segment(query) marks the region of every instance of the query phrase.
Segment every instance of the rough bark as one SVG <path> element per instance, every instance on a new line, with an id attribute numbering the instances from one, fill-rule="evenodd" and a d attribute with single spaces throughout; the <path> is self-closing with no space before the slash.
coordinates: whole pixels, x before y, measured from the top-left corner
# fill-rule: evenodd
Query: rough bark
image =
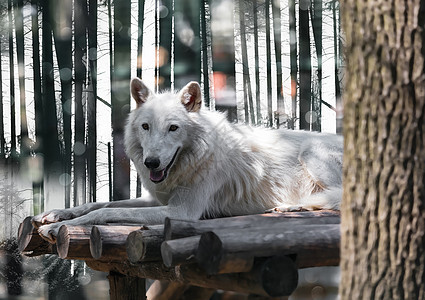
<path id="1" fill-rule="evenodd" d="M 341 4 L 343 25 L 346 38 L 347 79 L 344 103 L 344 127 L 345 145 L 343 175 L 344 179 L 344 192 L 342 206 L 341 275 L 340 299 L 425 299 L 425 293 L 425 202 L 425 49 L 425 0 L 399 1 L 355 1 L 343 0 Z"/>

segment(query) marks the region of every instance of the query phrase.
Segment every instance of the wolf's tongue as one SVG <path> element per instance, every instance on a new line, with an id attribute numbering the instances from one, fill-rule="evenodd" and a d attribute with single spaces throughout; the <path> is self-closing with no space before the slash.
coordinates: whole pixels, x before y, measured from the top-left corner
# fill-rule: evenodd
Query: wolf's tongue
<path id="1" fill-rule="evenodd" d="M 151 181 L 158 181 L 162 180 L 165 174 L 165 169 L 159 171 L 155 171 L 151 170 L 150 173 L 150 177 Z"/>

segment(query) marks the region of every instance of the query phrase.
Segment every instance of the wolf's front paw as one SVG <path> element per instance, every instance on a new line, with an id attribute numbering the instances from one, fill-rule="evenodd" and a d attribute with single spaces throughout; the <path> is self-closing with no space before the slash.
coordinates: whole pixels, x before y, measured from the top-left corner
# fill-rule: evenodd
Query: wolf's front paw
<path id="1" fill-rule="evenodd" d="M 42 226 L 38 228 L 38 232 L 42 238 L 52 244 L 56 243 L 56 238 L 58 234 L 59 230 L 59 228 L 63 225 L 60 223 L 54 223 L 52 224 L 46 225 L 42 225 Z"/>
<path id="2" fill-rule="evenodd" d="M 68 220 L 74 218 L 74 216 L 72 212 L 68 209 L 57 209 L 49 211 L 48 211 L 33 217 L 32 221 L 33 227 L 38 228 L 43 225 L 52 223 L 56 223 L 64 220 Z"/>
<path id="3" fill-rule="evenodd" d="M 279 206 L 281 207 L 276 207 L 265 211 L 266 213 L 277 212 L 281 213 L 286 212 L 295 212 L 310 211 L 311 209 L 305 207 L 299 206 Z"/>

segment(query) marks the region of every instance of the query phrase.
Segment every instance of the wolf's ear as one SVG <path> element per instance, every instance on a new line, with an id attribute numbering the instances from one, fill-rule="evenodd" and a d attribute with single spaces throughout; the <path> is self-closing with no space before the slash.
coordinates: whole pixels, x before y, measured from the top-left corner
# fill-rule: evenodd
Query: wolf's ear
<path id="1" fill-rule="evenodd" d="M 142 80 L 138 78 L 134 78 L 131 82 L 131 93 L 136 102 L 138 107 L 144 103 L 148 98 L 151 94 L 151 92 L 145 85 L 142 81 Z"/>
<path id="2" fill-rule="evenodd" d="M 185 106 L 186 110 L 190 112 L 197 112 L 200 110 L 202 102 L 201 90 L 199 85 L 197 82 L 191 81 L 193 82 L 190 82 L 181 90 L 179 94 L 181 99 L 181 103 Z"/>

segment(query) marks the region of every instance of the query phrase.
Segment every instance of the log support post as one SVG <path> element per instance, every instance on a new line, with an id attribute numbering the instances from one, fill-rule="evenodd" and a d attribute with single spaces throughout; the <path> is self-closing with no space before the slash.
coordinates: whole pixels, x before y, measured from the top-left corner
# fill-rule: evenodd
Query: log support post
<path id="1" fill-rule="evenodd" d="M 110 287 L 110 300 L 131 300 L 146 299 L 146 294 L 145 279 L 143 278 L 123 275 L 119 273 L 111 271 L 108 276 L 109 283 Z"/>

